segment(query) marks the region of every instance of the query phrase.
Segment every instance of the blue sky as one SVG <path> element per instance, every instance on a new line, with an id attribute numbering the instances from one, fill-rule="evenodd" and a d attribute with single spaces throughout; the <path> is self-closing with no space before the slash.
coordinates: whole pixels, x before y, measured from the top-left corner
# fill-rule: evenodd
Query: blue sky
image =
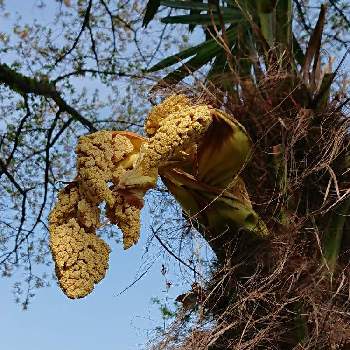
<path id="1" fill-rule="evenodd" d="M 147 233 L 143 231 L 143 239 L 134 247 L 125 252 L 120 246 L 113 244 L 110 262 L 110 267 L 105 279 L 97 285 L 93 293 L 83 299 L 75 300 L 69 300 L 53 282 L 51 287 L 38 290 L 27 311 L 23 311 L 14 301 L 11 292 L 11 285 L 14 280 L 0 279 L 0 291 L 1 295 L 0 308 L 1 349 L 12 350 L 22 349 L 31 350 L 49 349 L 54 350 L 70 349 L 79 350 L 101 349 L 108 350 L 126 350 L 141 349 L 148 338 L 148 332 L 163 324 L 157 306 L 150 301 L 152 297 L 164 298 L 169 296 L 169 306 L 173 298 L 185 289 L 175 281 L 169 292 L 166 291 L 164 278 L 160 272 L 162 259 L 157 259 L 152 267 L 144 277 L 124 293 L 118 296 L 116 295 L 130 284 L 149 261 L 142 261 Z"/>

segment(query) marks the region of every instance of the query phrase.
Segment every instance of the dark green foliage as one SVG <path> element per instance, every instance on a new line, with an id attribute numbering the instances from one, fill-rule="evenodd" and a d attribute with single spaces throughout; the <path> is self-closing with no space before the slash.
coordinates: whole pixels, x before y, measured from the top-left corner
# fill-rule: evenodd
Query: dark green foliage
<path id="1" fill-rule="evenodd" d="M 158 10 L 160 5 L 160 0 L 149 0 L 147 4 L 147 5 L 143 21 L 143 25 L 145 28 L 154 17 Z"/>

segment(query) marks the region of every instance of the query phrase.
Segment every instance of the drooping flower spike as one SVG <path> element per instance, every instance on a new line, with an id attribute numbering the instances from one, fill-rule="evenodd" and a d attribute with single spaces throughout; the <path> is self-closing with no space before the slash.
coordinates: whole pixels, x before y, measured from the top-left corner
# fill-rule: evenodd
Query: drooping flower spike
<path id="1" fill-rule="evenodd" d="M 204 104 L 194 105 L 185 95 L 173 95 L 152 109 L 145 123 L 148 140 L 132 132 L 102 131 L 79 138 L 77 150 L 77 180 L 60 192 L 58 202 L 50 216 L 50 245 L 56 265 L 56 273 L 63 291 L 71 298 L 83 297 L 92 291 L 95 284 L 104 277 L 108 264 L 109 247 L 96 234 L 96 229 L 100 226 L 98 207 L 103 200 L 106 204 L 106 214 L 111 223 L 115 224 L 122 230 L 124 249 L 128 249 L 138 241 L 140 232 L 140 211 L 143 206 L 143 198 L 148 189 L 155 187 L 159 175 L 181 206 L 188 217 L 197 221 L 199 231 L 213 243 L 211 245 L 215 252 L 219 252 L 214 237 L 228 231 L 232 234 L 238 230 L 243 229 L 264 237 L 268 232 L 265 225 L 253 209 L 243 181 L 239 176 L 251 153 L 251 141 L 244 128 L 232 117 L 221 111 Z"/>
<path id="2" fill-rule="evenodd" d="M 107 203 L 107 214 L 111 221 L 119 226 L 123 231 L 124 248 L 128 248 L 139 239 L 140 211 L 143 204 L 142 198 L 136 197 L 130 191 L 123 196 L 116 194 L 115 189 L 121 175 L 132 167 L 138 155 L 141 144 L 146 140 L 135 133 L 123 132 L 102 131 L 86 136 L 80 137 L 77 148 L 77 164 L 78 172 L 76 180 L 60 191 L 56 205 L 51 212 L 49 221 L 50 237 L 50 247 L 56 267 L 56 274 L 61 287 L 65 294 L 71 298 L 82 298 L 91 292 L 96 284 L 104 277 L 108 267 L 109 247 L 103 240 L 96 235 L 96 230 L 101 226 L 99 204 L 104 201 Z M 108 187 L 110 181 L 114 186 Z"/>

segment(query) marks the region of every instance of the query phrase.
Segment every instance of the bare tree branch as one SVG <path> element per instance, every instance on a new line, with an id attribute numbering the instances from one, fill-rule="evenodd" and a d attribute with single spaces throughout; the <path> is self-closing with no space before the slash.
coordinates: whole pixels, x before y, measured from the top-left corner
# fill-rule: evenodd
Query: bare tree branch
<path id="1" fill-rule="evenodd" d="M 295 2 L 297 12 L 303 26 L 305 31 L 309 33 L 312 30 L 311 25 L 306 22 L 306 20 L 304 12 L 301 4 L 298 0 L 294 0 L 294 4 Z"/>
<path id="2" fill-rule="evenodd" d="M 107 70 L 87 69 L 79 69 L 74 71 L 73 71 L 60 76 L 56 78 L 51 82 L 55 84 L 60 81 L 70 77 L 73 76 L 84 76 L 87 74 L 96 74 L 108 76 L 121 77 L 126 77 L 143 79 L 147 78 L 141 75 L 133 74 L 121 71 L 117 72 L 112 70 Z M 153 80 L 155 80 L 149 77 L 148 78 L 148 79 Z"/>
<path id="3" fill-rule="evenodd" d="M 165 244 L 160 238 L 157 234 L 156 230 L 151 226 L 152 233 L 154 236 L 165 250 L 173 257 L 177 260 L 182 264 L 188 268 L 196 274 L 194 275 L 201 275 L 196 269 L 191 266 L 184 261 L 169 249 Z"/>
<path id="4" fill-rule="evenodd" d="M 20 194 L 24 195 L 25 191 L 21 186 L 16 180 L 13 175 L 9 172 L 6 166 L 6 165 L 2 159 L 0 159 L 0 168 L 2 173 L 6 175 L 10 182 L 13 184 Z"/>
<path id="5" fill-rule="evenodd" d="M 116 49 L 116 43 L 115 28 L 114 24 L 113 15 L 109 8 L 105 2 L 104 0 L 100 0 L 100 2 L 103 6 L 108 14 L 110 18 L 111 25 L 111 29 L 113 38 L 113 50 L 115 53 Z"/>
<path id="6" fill-rule="evenodd" d="M 344 13 L 337 5 L 334 0 L 329 0 L 330 3 L 343 19 L 350 29 L 350 20 L 346 17 Z"/>
<path id="7" fill-rule="evenodd" d="M 53 83 L 43 80 L 37 80 L 37 79 L 28 77 L 17 72 L 5 64 L 0 64 L 0 83 L 2 83 L 6 86 L 22 95 L 31 93 L 34 94 L 50 98 L 55 102 L 62 112 L 66 112 L 71 115 L 74 119 L 78 121 L 83 125 L 91 132 L 97 131 L 92 122 L 87 119 L 80 114 L 76 109 L 71 106 L 63 99 Z"/>
<path id="8" fill-rule="evenodd" d="M 24 125 L 27 120 L 31 114 L 30 108 L 29 108 L 27 96 L 25 94 L 24 99 L 24 101 L 27 112 L 21 120 L 16 131 L 13 148 L 9 156 L 5 162 L 5 167 L 7 168 L 9 164 L 10 164 L 17 149 L 22 131 Z M 3 171 L 0 171 L 0 178 L 3 173 Z"/>
<path id="9" fill-rule="evenodd" d="M 55 61 L 54 66 L 55 66 L 66 58 L 76 47 L 79 41 L 81 36 L 88 24 L 89 23 L 90 13 L 92 5 L 92 0 L 89 0 L 89 2 L 87 8 L 85 12 L 84 19 L 82 25 L 82 26 L 78 35 L 74 41 L 72 47 Z"/>

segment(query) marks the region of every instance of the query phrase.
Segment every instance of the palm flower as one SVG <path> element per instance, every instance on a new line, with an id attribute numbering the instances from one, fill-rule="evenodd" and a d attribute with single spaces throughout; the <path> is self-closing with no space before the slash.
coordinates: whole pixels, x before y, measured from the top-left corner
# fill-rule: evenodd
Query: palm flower
<path id="1" fill-rule="evenodd" d="M 108 246 L 94 233 L 100 225 L 98 205 L 105 200 L 107 208 L 106 214 L 112 224 L 116 224 L 123 232 L 124 249 L 128 249 L 138 241 L 140 233 L 140 211 L 143 206 L 143 198 L 147 190 L 155 186 L 159 174 L 170 191 L 179 202 L 187 216 L 197 220 L 201 227 L 200 232 L 212 242 L 212 247 L 218 256 L 224 251 L 215 239 L 215 235 L 219 236 L 222 232 L 243 229 L 259 236 L 266 236 L 268 232 L 263 222 L 253 209 L 243 182 L 239 175 L 249 158 L 251 149 L 251 141 L 244 129 L 236 120 L 225 113 L 202 104 L 194 105 L 183 95 L 175 95 L 166 99 L 151 111 L 145 125 L 149 139 L 145 139 L 133 133 L 126 132 L 100 131 L 80 138 L 77 147 L 77 180 L 61 191 L 58 202 L 50 216 L 51 249 L 56 263 L 56 270 L 61 287 L 70 298 L 82 297 L 91 292 L 95 283 L 103 278 L 108 265 Z M 220 156 L 213 158 L 213 152 L 219 152 Z"/>
<path id="2" fill-rule="evenodd" d="M 96 284 L 104 277 L 108 267 L 109 247 L 103 240 L 96 235 L 96 231 L 100 226 L 100 212 L 98 207 L 103 200 L 107 203 L 107 214 L 113 222 L 119 224 L 123 230 L 124 247 L 128 248 L 138 240 L 139 232 L 133 227 L 139 225 L 140 217 L 141 198 L 130 200 L 131 196 L 120 197 L 115 195 L 113 187 L 109 188 L 108 181 L 116 185 L 123 173 L 132 168 L 144 139 L 134 133 L 124 132 L 101 131 L 80 138 L 77 147 L 77 167 L 78 173 L 75 180 L 60 191 L 56 205 L 51 212 L 49 221 L 50 239 L 50 247 L 56 267 L 56 274 L 61 287 L 65 294 L 71 298 L 82 298 L 91 292 Z M 132 220 L 134 226 L 124 225 Z"/>

